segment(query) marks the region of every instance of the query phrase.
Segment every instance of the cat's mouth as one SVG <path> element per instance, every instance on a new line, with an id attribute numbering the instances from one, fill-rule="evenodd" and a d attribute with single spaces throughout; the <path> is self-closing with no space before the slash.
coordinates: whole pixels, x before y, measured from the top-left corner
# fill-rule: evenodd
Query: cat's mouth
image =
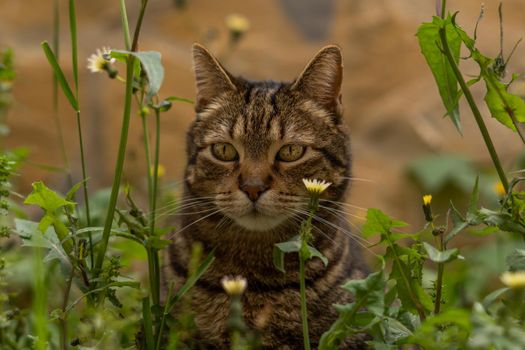
<path id="1" fill-rule="evenodd" d="M 239 226 L 252 231 L 267 231 L 275 228 L 284 222 L 286 218 L 284 215 L 280 214 L 276 215 L 274 214 L 270 215 L 264 212 L 259 209 L 254 205 L 251 209 L 243 215 L 238 216 L 233 219 Z"/>

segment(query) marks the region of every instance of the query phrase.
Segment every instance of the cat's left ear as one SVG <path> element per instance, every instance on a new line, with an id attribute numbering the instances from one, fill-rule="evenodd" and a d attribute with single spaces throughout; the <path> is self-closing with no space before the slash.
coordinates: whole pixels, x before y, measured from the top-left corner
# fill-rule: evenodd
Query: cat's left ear
<path id="1" fill-rule="evenodd" d="M 333 113 L 339 114 L 341 109 L 341 104 L 340 100 L 343 71 L 342 55 L 339 47 L 335 45 L 329 45 L 320 50 L 312 60 L 308 64 L 299 77 L 292 85 L 292 89 L 300 92 L 317 103 L 322 107 Z"/>
<path id="2" fill-rule="evenodd" d="M 234 83 L 234 79 L 210 52 L 200 44 L 195 43 L 192 48 L 193 54 L 193 59 L 196 82 L 197 89 L 196 110 L 198 111 L 205 107 L 214 99 L 218 96 L 227 91 L 234 91 L 237 89 Z"/>

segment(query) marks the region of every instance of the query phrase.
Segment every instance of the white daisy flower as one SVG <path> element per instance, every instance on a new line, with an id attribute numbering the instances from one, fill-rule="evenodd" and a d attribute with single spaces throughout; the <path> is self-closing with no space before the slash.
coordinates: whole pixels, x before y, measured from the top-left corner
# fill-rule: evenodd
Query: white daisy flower
<path id="1" fill-rule="evenodd" d="M 304 179 L 302 180 L 308 191 L 309 192 L 313 194 L 320 194 L 326 190 L 331 184 L 331 183 L 324 181 L 326 180 L 310 179 Z"/>
<path id="2" fill-rule="evenodd" d="M 109 64 L 113 64 L 116 60 L 110 57 L 111 49 L 107 47 L 102 47 L 102 49 L 97 49 L 96 54 L 92 54 L 88 59 L 88 63 L 87 68 L 93 73 L 98 73 L 107 70 Z"/>

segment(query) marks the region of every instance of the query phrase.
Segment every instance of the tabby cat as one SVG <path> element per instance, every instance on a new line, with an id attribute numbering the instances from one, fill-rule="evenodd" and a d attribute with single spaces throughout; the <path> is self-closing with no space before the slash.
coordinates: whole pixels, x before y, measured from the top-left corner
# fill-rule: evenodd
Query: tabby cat
<path id="1" fill-rule="evenodd" d="M 198 341 L 202 348 L 228 349 L 229 337 L 225 324 L 229 311 L 229 299 L 220 284 L 222 276 L 244 276 L 249 283 L 243 298 L 244 315 L 247 325 L 258 333 L 265 349 L 301 349 L 302 345 L 297 255 L 287 254 L 285 260 L 286 274 L 277 270 L 271 260 L 274 243 L 285 241 L 297 234 L 309 200 L 302 178 L 323 179 L 333 184 L 322 194 L 320 213 L 315 221 L 312 244 L 326 256 L 329 262 L 326 268 L 318 258 L 307 261 L 307 297 L 311 343 L 315 349 L 321 336 L 338 316 L 331 304 L 349 302 L 351 296 L 340 287 L 347 279 L 364 278 L 366 270 L 356 238 L 350 236 L 336 202 L 342 202 L 349 184 L 350 160 L 348 137 L 342 125 L 341 87 L 342 79 L 342 56 L 338 46 L 328 46 L 319 51 L 296 80 L 290 83 L 267 81 L 251 81 L 231 75 L 204 47 L 196 44 L 192 48 L 197 87 L 196 118 L 187 135 L 187 166 L 185 174 L 184 200 L 180 207 L 179 231 L 174 234 L 165 276 L 167 282 L 174 281 L 180 286 L 188 276 L 188 267 L 193 243 L 200 242 L 206 253 L 215 248 L 215 261 L 192 290 L 190 301 L 198 332 Z M 363 340 L 358 337 L 349 340 L 345 348 L 363 349 Z"/>

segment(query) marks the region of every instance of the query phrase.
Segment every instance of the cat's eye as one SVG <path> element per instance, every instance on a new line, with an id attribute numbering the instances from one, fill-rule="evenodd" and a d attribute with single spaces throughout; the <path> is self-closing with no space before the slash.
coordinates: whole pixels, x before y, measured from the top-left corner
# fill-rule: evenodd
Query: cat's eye
<path id="1" fill-rule="evenodd" d="M 295 161 L 299 159 L 304 155 L 306 148 L 303 146 L 295 144 L 287 144 L 289 145 L 284 145 L 279 151 L 277 154 L 277 160 L 285 162 L 291 162 Z"/>
<path id="2" fill-rule="evenodd" d="M 228 143 L 216 143 L 211 146 L 211 151 L 214 157 L 222 161 L 233 161 L 238 159 L 238 153 L 234 146 L 232 144 Z"/>

